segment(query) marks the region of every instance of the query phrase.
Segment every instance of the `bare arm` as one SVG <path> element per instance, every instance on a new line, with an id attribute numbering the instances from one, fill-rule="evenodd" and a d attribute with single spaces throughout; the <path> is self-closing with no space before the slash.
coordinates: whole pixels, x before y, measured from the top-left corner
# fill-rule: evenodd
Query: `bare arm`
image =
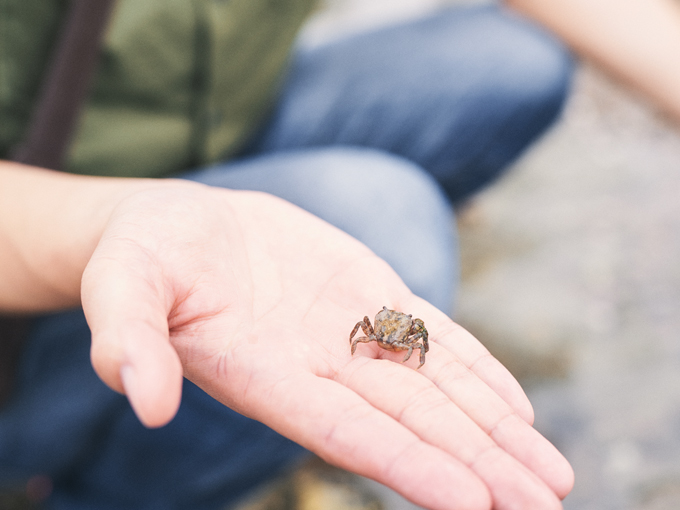
<path id="1" fill-rule="evenodd" d="M 555 32 L 580 55 L 594 61 L 647 95 L 665 110 L 680 121 L 680 4 L 672 0 L 506 0 L 507 4 L 536 20 Z"/>
<path id="2" fill-rule="evenodd" d="M 8 162 L 0 161 L 0 311 L 18 311 L 33 312 L 66 308 L 78 305 L 80 301 L 80 279 L 115 204 L 125 196 L 155 184 L 142 180 L 96 178 L 72 175 Z"/>
<path id="3" fill-rule="evenodd" d="M 147 426 L 159 426 L 171 420 L 179 405 L 183 375 L 227 406 L 266 424 L 333 463 L 385 483 L 422 506 L 434 509 L 557 509 L 574 481 L 570 466 L 552 445 L 530 426 L 534 412 L 516 381 L 474 338 L 433 307 L 412 295 L 390 267 L 356 240 L 283 200 L 262 193 L 229 191 L 187 182 L 78 177 L 4 163 L 0 168 L 0 309 L 43 310 L 82 304 L 92 333 L 92 363 L 99 376 L 112 388 L 126 394 L 138 416 Z M 420 370 L 400 363 L 402 355 L 366 345 L 351 356 L 347 335 L 358 319 L 385 306 L 413 313 L 424 320 L 431 335 L 427 362 Z"/>

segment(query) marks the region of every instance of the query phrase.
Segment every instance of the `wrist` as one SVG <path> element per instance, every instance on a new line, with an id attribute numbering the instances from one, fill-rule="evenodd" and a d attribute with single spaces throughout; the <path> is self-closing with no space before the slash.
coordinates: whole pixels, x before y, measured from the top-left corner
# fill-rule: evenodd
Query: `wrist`
<path id="1" fill-rule="evenodd" d="M 80 281 L 85 267 L 100 238 L 112 212 L 120 201 L 134 193 L 156 186 L 177 185 L 171 182 L 138 179 L 79 176 L 6 162 L 1 162 L 0 167 L 0 281 L 0 310 L 27 312 L 47 311 L 77 306 L 80 301 Z"/>

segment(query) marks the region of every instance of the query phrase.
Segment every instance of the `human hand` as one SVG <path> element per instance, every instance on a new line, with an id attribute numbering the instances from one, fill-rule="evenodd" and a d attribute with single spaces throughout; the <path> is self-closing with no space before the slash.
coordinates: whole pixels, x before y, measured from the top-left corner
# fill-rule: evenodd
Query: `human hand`
<path id="1" fill-rule="evenodd" d="M 127 197 L 115 209 L 82 278 L 82 303 L 93 334 L 92 362 L 99 375 L 111 387 L 126 394 L 140 419 L 148 426 L 161 426 L 172 418 L 179 404 L 183 374 L 224 404 L 277 430 L 330 462 L 388 485 L 419 505 L 433 509 L 554 509 L 571 488 L 574 474 L 563 456 L 530 426 L 534 412 L 516 381 L 474 338 L 433 307 L 412 295 L 389 266 L 354 239 L 284 201 L 260 193 L 225 191 L 188 183 L 150 189 Z M 391 353 L 373 344 L 361 344 L 351 357 L 348 338 L 353 325 L 365 315 L 373 316 L 383 305 L 422 318 L 429 332 L 430 348 L 425 365 L 416 372 L 417 356 L 402 366 L 403 352 Z"/>

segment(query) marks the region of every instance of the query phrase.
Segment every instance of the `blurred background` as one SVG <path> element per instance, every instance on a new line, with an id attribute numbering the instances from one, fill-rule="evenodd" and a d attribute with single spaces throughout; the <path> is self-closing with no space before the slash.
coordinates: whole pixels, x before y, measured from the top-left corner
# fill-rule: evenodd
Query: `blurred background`
<path id="1" fill-rule="evenodd" d="M 680 128 L 639 97 L 587 63 L 580 64 L 563 118 L 513 166 L 503 179 L 464 207 L 457 215 L 462 247 L 462 284 L 458 292 L 455 319 L 473 333 L 520 379 L 536 410 L 536 427 L 566 455 L 576 471 L 576 486 L 565 502 L 566 510 L 680 510 L 680 243 Z M 310 46 L 331 38 L 412 17 L 461 0 L 326 0 L 325 7 L 307 25 L 302 41 Z M 385 510 L 412 510 L 416 507 L 374 483 L 362 479 L 358 483 L 381 494 Z M 0 494 L 0 508 L 34 508 Z M 280 508 L 260 492 L 252 509 Z M 324 477 L 341 488 L 348 474 L 330 470 Z M 327 510 L 308 490 L 308 510 Z M 357 502 L 357 508 L 380 508 Z M 325 466 L 310 467 L 318 475 Z M 309 470 L 294 475 L 305 478 Z"/>
<path id="2" fill-rule="evenodd" d="M 576 487 L 564 503 L 567 510 L 676 510 L 680 508 L 680 221 L 680 128 L 635 94 L 585 62 L 580 64 L 563 118 L 503 178 L 460 211 L 458 221 L 461 235 L 463 272 L 455 319 L 479 338 L 512 371 L 525 388 L 536 410 L 536 427 L 564 453 L 576 470 Z M 309 43 L 418 15 L 454 0 L 327 0 L 327 8 L 311 22 L 303 39 Z M 414 508 L 387 494 L 387 509 Z"/>

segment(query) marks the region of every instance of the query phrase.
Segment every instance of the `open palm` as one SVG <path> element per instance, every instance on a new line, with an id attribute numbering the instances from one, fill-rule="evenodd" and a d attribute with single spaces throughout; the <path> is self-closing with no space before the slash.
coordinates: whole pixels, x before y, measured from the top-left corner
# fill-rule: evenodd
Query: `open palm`
<path id="1" fill-rule="evenodd" d="M 552 445 L 532 428 L 533 412 L 517 382 L 473 337 L 432 306 L 411 294 L 392 269 L 358 241 L 286 202 L 261 193 L 225 191 L 187 183 L 145 191 L 129 197 L 118 206 L 83 276 L 82 301 L 93 335 L 92 361 L 101 378 L 116 390 L 125 392 L 141 420 L 151 427 L 169 422 L 179 405 L 183 374 L 224 404 L 275 429 L 334 464 L 380 481 L 418 504 L 431 509 L 560 509 L 559 497 L 565 497 L 574 481 L 570 466 Z M 417 357 L 402 365 L 403 354 L 384 351 L 375 344 L 361 344 L 352 357 L 348 341 L 350 330 L 365 315 L 372 316 L 384 306 L 423 318 L 432 342 L 425 365 L 416 372 Z"/>

